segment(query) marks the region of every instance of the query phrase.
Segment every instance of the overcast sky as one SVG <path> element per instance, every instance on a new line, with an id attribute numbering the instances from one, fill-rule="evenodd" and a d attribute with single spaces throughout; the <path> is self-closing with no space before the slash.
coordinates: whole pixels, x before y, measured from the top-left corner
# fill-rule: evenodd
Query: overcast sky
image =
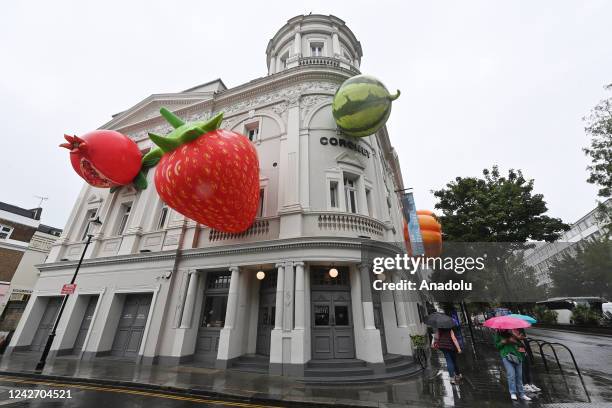
<path id="1" fill-rule="evenodd" d="M 595 206 L 596 188 L 585 182 L 588 161 L 580 149 L 588 143 L 581 118 L 606 94 L 602 86 L 612 82 L 612 1 L 460 1 L 413 2 L 309 1 L 302 7 L 291 1 L 240 2 L 224 1 L 93 1 L 6 1 L 0 14 L 0 122 L 2 126 L 2 168 L 0 200 L 25 207 L 37 206 L 36 194 L 50 197 L 44 204 L 43 223 L 63 228 L 82 183 L 70 166 L 68 152 L 57 147 L 64 133 L 81 134 L 107 123 L 111 115 L 131 107 L 152 93 L 177 92 L 218 77 L 230 88 L 266 74 L 265 51 L 268 40 L 290 17 L 311 12 L 339 16 L 353 31 L 363 46 L 362 72 L 379 77 L 390 90 L 399 88 L 403 94 L 394 104 L 388 125 L 393 144 L 398 152 L 406 185 L 414 187 L 418 208 L 432 208 L 436 201 L 430 192 L 457 176 L 479 176 L 482 169 L 497 163 L 504 171 L 516 167 L 535 180 L 535 191 L 544 194 L 551 214 L 571 223 Z"/>

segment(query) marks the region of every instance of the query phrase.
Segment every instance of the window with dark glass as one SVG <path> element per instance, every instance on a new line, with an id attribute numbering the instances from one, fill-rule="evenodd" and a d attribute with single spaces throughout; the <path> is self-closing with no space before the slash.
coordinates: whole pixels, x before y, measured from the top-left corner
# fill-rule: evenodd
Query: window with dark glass
<path id="1" fill-rule="evenodd" d="M 229 272 L 223 272 L 219 273 L 209 273 L 207 279 L 207 284 L 206 289 L 229 289 L 230 282 L 231 276 Z"/>
<path id="2" fill-rule="evenodd" d="M 227 296 L 206 296 L 205 303 L 204 311 L 204 315 L 202 321 L 202 327 L 216 328 L 220 328 L 224 327 L 224 323 L 225 319 L 227 304 Z"/>
<path id="3" fill-rule="evenodd" d="M 329 326 L 330 314 L 329 308 L 331 307 L 327 304 L 320 305 L 314 305 L 314 318 L 315 326 Z"/>
<path id="4" fill-rule="evenodd" d="M 332 278 L 329 274 L 330 266 L 310 266 L 311 274 L 311 285 L 316 286 L 349 286 L 349 271 L 348 267 L 344 266 L 334 266 L 338 271 L 338 277 Z"/>
<path id="5" fill-rule="evenodd" d="M 334 305 L 334 317 L 335 325 L 340 326 L 345 326 L 349 325 L 348 305 Z"/>

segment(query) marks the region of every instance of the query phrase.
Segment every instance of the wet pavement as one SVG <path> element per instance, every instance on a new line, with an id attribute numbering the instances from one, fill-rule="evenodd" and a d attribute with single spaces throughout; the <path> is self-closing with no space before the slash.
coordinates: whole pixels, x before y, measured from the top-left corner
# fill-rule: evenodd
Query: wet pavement
<path id="1" fill-rule="evenodd" d="M 458 385 L 451 385 L 441 356 L 437 351 L 432 354 L 431 365 L 427 370 L 408 378 L 358 385 L 311 385 L 286 377 L 265 375 L 229 370 L 220 370 L 193 365 L 168 366 L 156 365 L 142 365 L 105 358 L 83 361 L 73 358 L 57 358 L 46 366 L 43 374 L 58 381 L 88 381 L 106 386 L 145 385 L 150 389 L 173 390 L 206 397 L 226 400 L 234 398 L 254 404 L 269 405 L 294 405 L 300 402 L 309 407 L 314 404 L 381 407 L 498 407 L 527 406 L 526 403 L 511 403 L 507 390 L 505 377 L 498 354 L 491 344 L 478 344 L 478 359 L 469 351 L 458 359 L 465 379 Z M 561 373 L 554 365 L 547 374 L 536 355 L 536 383 L 544 390 L 528 405 L 532 407 L 544 404 L 578 403 L 589 401 L 576 373 L 568 369 Z M 594 371 L 584 372 L 584 381 L 593 402 L 612 402 L 612 380 Z M 38 356 L 31 353 L 15 353 L 4 358 L 0 364 L 0 373 L 32 373 Z M 119 406 L 140 406 L 134 405 L 115 404 Z"/>
<path id="2" fill-rule="evenodd" d="M 612 379 L 612 336 L 608 336 L 591 334 L 556 330 L 534 328 L 530 328 L 526 330 L 530 337 L 536 338 L 552 342 L 559 342 L 569 347 L 572 351 L 576 359 L 581 370 L 594 373 L 605 376 Z M 568 364 L 572 363 L 569 353 L 563 351 L 558 354 L 559 359 L 564 363 Z M 543 351 L 550 355 L 550 350 L 547 346 Z M 537 353 L 537 348 L 533 351 Z"/>

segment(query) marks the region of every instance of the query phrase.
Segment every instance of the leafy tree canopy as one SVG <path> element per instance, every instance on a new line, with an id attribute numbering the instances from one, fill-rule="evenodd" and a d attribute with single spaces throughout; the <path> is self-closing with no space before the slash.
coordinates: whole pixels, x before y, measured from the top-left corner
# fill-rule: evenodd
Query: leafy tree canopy
<path id="1" fill-rule="evenodd" d="M 442 211 L 441 221 L 443 226 L 444 240 L 449 241 L 472 242 L 516 242 L 521 243 L 531 240 L 552 242 L 559 238 L 561 232 L 570 228 L 559 219 L 544 215 L 548 210 L 542 194 L 534 194 L 533 189 L 533 179 L 527 181 L 520 170 L 509 170 L 507 176 L 501 175 L 497 166 L 493 166 L 491 170 L 483 170 L 483 178 L 469 177 L 459 177 L 447 184 L 445 188 L 432 192 L 440 200 L 434 207 Z"/>

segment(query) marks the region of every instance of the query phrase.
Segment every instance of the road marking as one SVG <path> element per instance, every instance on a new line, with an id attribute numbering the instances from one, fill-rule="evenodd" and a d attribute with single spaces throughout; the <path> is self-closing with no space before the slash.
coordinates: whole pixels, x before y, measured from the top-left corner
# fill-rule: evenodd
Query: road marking
<path id="1" fill-rule="evenodd" d="M 152 397 L 176 400 L 229 406 L 247 408 L 279 408 L 271 405 L 258 405 L 254 404 L 237 402 L 216 400 L 197 397 L 190 397 L 168 394 L 163 394 L 159 392 L 155 392 L 141 391 L 132 389 L 116 388 L 79 384 L 62 383 L 50 381 L 36 380 L 31 380 L 14 377 L 4 377 L 0 376 L 0 382 L 31 384 L 60 387 L 66 387 L 97 391 L 121 393 L 135 395 L 148 396 Z"/>

